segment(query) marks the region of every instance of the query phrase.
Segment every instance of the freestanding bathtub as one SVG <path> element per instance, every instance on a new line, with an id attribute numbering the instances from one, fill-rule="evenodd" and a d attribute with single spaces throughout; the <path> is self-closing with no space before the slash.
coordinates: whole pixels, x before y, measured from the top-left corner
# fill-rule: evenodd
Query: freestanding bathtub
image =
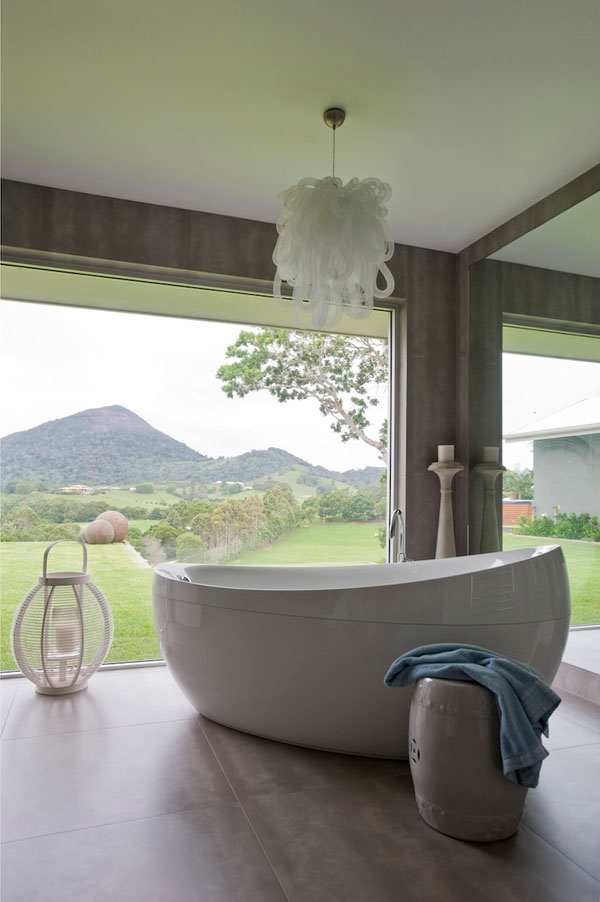
<path id="1" fill-rule="evenodd" d="M 339 567 L 261 567 L 181 564 L 169 563 L 155 568 L 153 610 L 161 647 L 170 671 L 194 707 L 207 718 L 236 729 L 289 743 L 351 754 L 401 758 L 407 756 L 407 731 L 411 689 L 387 689 L 382 682 L 388 666 L 401 654 L 419 645 L 442 642 L 477 644 L 533 666 L 550 683 L 559 666 L 568 634 L 570 603 L 566 565 L 559 545 L 433 561 Z"/>

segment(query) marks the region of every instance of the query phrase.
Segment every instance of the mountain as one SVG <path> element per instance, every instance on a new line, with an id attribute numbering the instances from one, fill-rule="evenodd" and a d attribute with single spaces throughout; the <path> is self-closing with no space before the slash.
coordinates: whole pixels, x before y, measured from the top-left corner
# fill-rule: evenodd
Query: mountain
<path id="1" fill-rule="evenodd" d="M 360 490 L 379 482 L 386 469 L 382 466 L 380 467 L 369 466 L 359 469 L 353 469 L 341 472 L 335 477 L 339 480 L 350 485 L 358 490 Z"/>
<path id="2" fill-rule="evenodd" d="M 282 449 L 271 447 L 265 450 L 253 450 L 231 458 L 218 458 L 205 462 L 200 469 L 200 475 L 199 482 L 215 482 L 219 480 L 253 482 L 262 478 L 280 475 L 299 467 L 307 469 L 316 473 L 322 470 L 330 479 L 332 474 L 323 468 L 313 466 L 300 458 Z"/>
<path id="3" fill-rule="evenodd" d="M 109 483 L 130 483 L 171 479 L 171 466 L 198 464 L 208 458 L 158 430 L 130 410 L 118 405 L 86 410 L 66 417 L 50 421 L 28 430 L 11 434 L 2 439 L 2 482 L 14 480 L 43 481 L 53 488 L 76 483 L 95 485 Z"/>
<path id="4" fill-rule="evenodd" d="M 384 468 L 371 467 L 339 473 L 320 466 L 315 466 L 282 449 L 253 450 L 234 457 L 209 458 L 155 428 L 133 412 L 120 405 L 87 410 L 42 424 L 32 429 L 9 435 L 2 439 L 2 481 L 44 482 L 51 489 L 73 484 L 101 485 L 112 484 L 123 485 L 143 482 L 164 483 L 213 483 L 218 481 L 251 483 L 260 489 L 288 474 L 288 481 L 312 486 L 321 491 L 344 487 L 363 488 L 378 481 Z"/>

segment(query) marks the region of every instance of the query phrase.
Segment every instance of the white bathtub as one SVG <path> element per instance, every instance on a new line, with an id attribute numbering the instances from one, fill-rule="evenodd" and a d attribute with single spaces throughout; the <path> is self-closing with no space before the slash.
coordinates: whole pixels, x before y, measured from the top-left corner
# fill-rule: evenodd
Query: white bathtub
<path id="1" fill-rule="evenodd" d="M 412 689 L 387 689 L 382 682 L 388 666 L 401 654 L 419 645 L 441 642 L 461 642 L 483 646 L 533 666 L 550 683 L 556 674 L 568 636 L 570 604 L 566 565 L 559 545 L 435 561 L 347 567 L 254 567 L 210 565 L 166 564 L 155 568 L 154 613 L 162 650 L 170 671 L 194 707 L 206 717 L 233 728 L 288 743 L 360 755 L 406 758 L 408 714 Z"/>

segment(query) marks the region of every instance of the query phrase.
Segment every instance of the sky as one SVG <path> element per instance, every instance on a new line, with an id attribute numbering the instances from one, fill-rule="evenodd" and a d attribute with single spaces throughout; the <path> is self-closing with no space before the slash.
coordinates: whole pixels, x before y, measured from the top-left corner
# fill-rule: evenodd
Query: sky
<path id="1" fill-rule="evenodd" d="M 3 301 L 0 307 L 0 376 L 3 387 L 0 411 L 0 435 L 4 435 L 91 408 L 118 404 L 130 409 L 158 429 L 209 457 L 232 456 L 257 448 L 280 447 L 310 462 L 337 470 L 381 464 L 375 451 L 358 441 L 342 443 L 312 400 L 279 403 L 265 391 L 230 401 L 222 391 L 215 372 L 226 360 L 225 349 L 234 342 L 243 326 L 17 302 Z M 504 432 L 510 432 L 591 395 L 600 393 L 600 364 L 505 354 L 503 361 Z M 532 467 L 532 442 L 504 445 L 503 462 L 508 467 Z M 374 410 L 372 433 L 376 438 L 382 420 L 386 415 L 386 398 L 382 392 L 380 406 Z"/>
<path id="2" fill-rule="evenodd" d="M 17 302 L 3 301 L 0 305 L 0 384 L 12 387 L 3 391 L 0 403 L 0 436 L 31 428 L 43 422 L 101 406 L 120 405 L 130 409 L 158 429 L 209 457 L 232 456 L 254 449 L 280 447 L 314 464 L 338 471 L 367 466 L 382 466 L 376 451 L 360 441 L 341 442 L 313 400 L 279 402 L 267 392 L 253 393 L 242 399 L 227 399 L 215 374 L 221 364 L 227 362 L 226 349 L 247 326 Z M 380 405 L 375 409 L 369 434 L 377 438 L 382 421 L 386 416 L 386 393 L 382 385 Z"/>
<path id="3" fill-rule="evenodd" d="M 508 434 L 537 421 L 548 415 L 594 395 L 600 396 L 600 363 L 511 354 L 503 354 L 503 433 Z M 503 443 L 503 464 L 510 468 L 533 468 L 533 441 Z"/>

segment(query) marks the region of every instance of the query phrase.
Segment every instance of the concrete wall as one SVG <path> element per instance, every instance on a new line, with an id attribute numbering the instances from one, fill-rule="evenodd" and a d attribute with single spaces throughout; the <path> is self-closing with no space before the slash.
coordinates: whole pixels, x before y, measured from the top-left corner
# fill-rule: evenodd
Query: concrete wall
<path id="1" fill-rule="evenodd" d="M 555 516 L 558 506 L 563 513 L 587 513 L 600 517 L 600 432 L 596 434 L 534 440 L 534 501 L 537 516 Z"/>

